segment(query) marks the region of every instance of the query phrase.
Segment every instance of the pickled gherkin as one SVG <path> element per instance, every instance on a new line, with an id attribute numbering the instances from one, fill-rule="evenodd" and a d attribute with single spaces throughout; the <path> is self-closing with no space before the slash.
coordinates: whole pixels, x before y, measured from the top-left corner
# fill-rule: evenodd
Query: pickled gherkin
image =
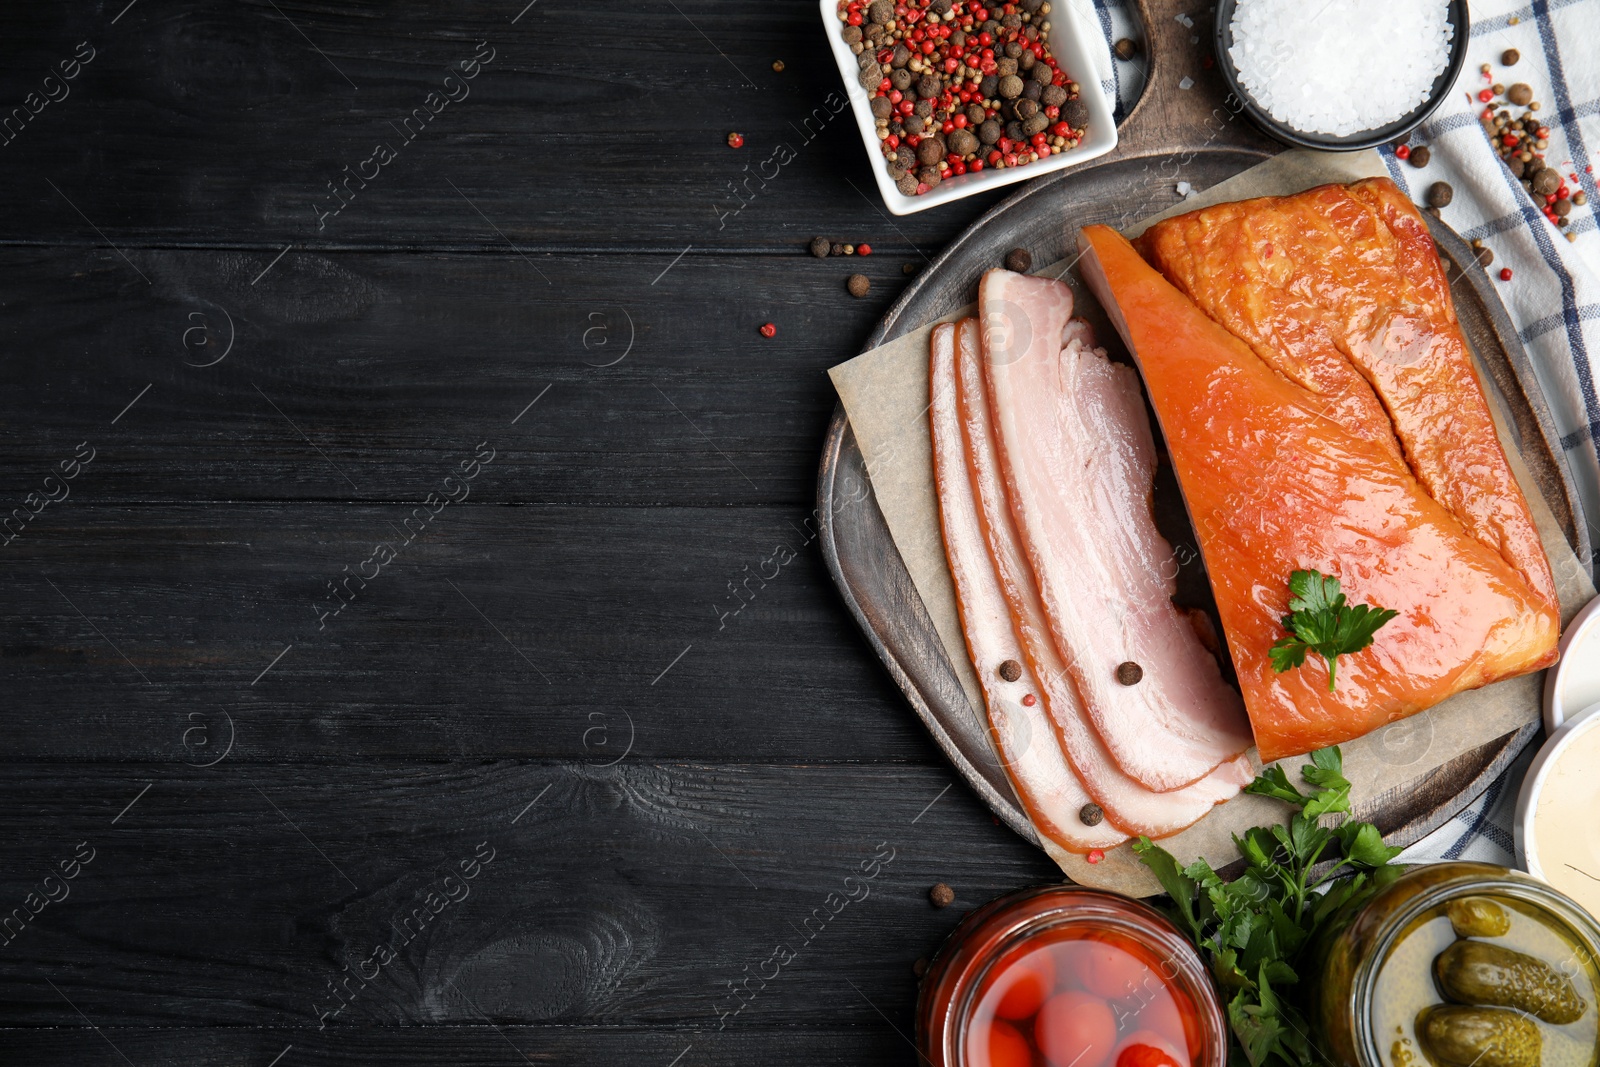
<path id="1" fill-rule="evenodd" d="M 1500 945 L 1472 940 L 1462 940 L 1454 943 L 1436 958 L 1434 971 L 1439 987 L 1448 999 L 1462 1004 L 1510 1008 L 1529 1013 L 1547 1022 L 1558 1025 L 1575 1022 L 1584 1014 L 1585 1004 L 1570 981 L 1542 960 Z"/>
<path id="2" fill-rule="evenodd" d="M 1425 1050 L 1435 1061 L 1448 1067 L 1539 1067 L 1541 1060 L 1541 1035 L 1536 1023 L 1515 1011 L 1494 1008 L 1447 1005 L 1436 1005 L 1423 1009 L 1416 1021 L 1416 1032 Z"/>
<path id="3" fill-rule="evenodd" d="M 1510 917 L 1507 910 L 1490 898 L 1469 896 L 1454 899 L 1448 902 L 1445 909 L 1456 935 L 1463 938 L 1476 937 L 1498 937 L 1507 933 L 1510 927 Z"/>

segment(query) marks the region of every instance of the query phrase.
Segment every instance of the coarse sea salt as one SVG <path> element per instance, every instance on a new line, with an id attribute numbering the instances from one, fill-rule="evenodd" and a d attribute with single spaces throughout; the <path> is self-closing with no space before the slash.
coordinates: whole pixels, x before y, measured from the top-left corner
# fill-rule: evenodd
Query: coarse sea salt
<path id="1" fill-rule="evenodd" d="M 1436 78 L 1447 67 L 1454 30 L 1447 18 L 1448 0 L 1326 0 L 1308 20 L 1306 0 L 1238 0 L 1231 22 L 1232 43 L 1229 53 L 1242 86 L 1270 116 L 1300 132 L 1345 136 L 1371 130 L 1399 120 L 1424 103 Z"/>

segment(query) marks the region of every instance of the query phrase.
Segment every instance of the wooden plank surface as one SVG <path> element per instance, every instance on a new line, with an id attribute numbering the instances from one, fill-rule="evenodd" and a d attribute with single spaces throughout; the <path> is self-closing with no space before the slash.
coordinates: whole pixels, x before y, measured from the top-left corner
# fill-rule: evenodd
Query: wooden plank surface
<path id="1" fill-rule="evenodd" d="M 812 2 L 489 3 L 104 0 L 0 9 L 0 173 L 13 207 L 0 218 L 0 671 L 9 728 L 0 761 L 0 1062 L 51 1065 L 252 1064 L 913 1064 L 914 959 L 930 953 L 970 906 L 1055 874 L 1042 855 L 995 821 L 957 779 L 875 660 L 829 582 L 814 535 L 816 458 L 835 399 L 823 371 L 858 348 L 907 278 L 1002 194 L 892 220 L 880 207 Z M 335 213 L 330 188 L 383 142 L 395 155 Z M 415 110 L 476 56 L 470 93 L 422 123 Z M 816 261 L 803 247 L 816 234 L 874 246 L 873 257 Z M 775 178 L 749 180 L 782 142 L 796 154 Z M 925 895 L 936 880 L 957 888 L 957 906 L 936 911 Z M 330 986 L 371 967 L 380 943 L 393 951 L 374 979 Z M 776 944 L 797 956 L 761 986 Z M 866 300 L 844 293 L 853 271 L 873 279 Z M 495 859 L 461 881 L 482 843 Z M 860 881 L 881 844 L 894 858 Z"/>
<path id="2" fill-rule="evenodd" d="M 128 0 L 108 0 L 98 5 L 7 9 L 0 22 L 13 62 L 8 97 L 18 104 L 86 40 L 94 53 L 59 103 L 48 103 L 0 153 L 0 173 L 20 209 L 0 223 L 0 239 L 96 243 L 95 227 L 115 244 L 226 242 L 249 246 L 504 248 L 508 239 L 534 255 L 577 249 L 798 248 L 819 230 L 851 236 L 885 221 L 816 8 L 810 0 L 751 5 L 682 0 L 601 8 L 564 0 L 520 0 L 450 4 L 260 0 L 217 6 L 182 0 L 141 0 L 112 24 Z M 884 245 L 940 247 L 975 215 L 966 207 L 897 219 Z M 469 81 L 444 82 L 462 63 L 493 55 Z M 381 143 L 394 152 L 392 163 L 363 166 Z M 770 162 L 781 143 L 797 155 L 786 167 Z M 438 113 L 404 123 L 435 94 Z M 328 183 L 338 183 L 349 206 L 326 219 L 338 202 Z M 728 149 L 730 131 L 744 133 L 745 149 Z M 980 210 L 1001 196 L 993 192 L 969 203 Z"/>

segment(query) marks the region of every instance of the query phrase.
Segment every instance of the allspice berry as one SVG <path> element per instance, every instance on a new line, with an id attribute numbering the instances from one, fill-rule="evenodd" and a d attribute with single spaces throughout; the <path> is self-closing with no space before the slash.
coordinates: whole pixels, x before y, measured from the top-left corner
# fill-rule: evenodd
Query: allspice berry
<path id="1" fill-rule="evenodd" d="M 998 672 L 1001 678 L 1008 682 L 1017 681 L 1021 675 L 1021 666 L 1018 660 L 1008 659 L 999 664 Z"/>
<path id="2" fill-rule="evenodd" d="M 1096 826 L 1103 821 L 1104 813 L 1098 804 L 1088 803 L 1082 807 L 1079 814 L 1081 822 L 1087 826 Z"/>
<path id="3" fill-rule="evenodd" d="M 1502 53 L 1501 60 L 1501 64 L 1505 66 L 1511 66 L 1516 64 L 1520 59 L 1520 54 L 1518 50 L 1514 49 L 1508 49 Z"/>
<path id="4" fill-rule="evenodd" d="M 924 976 L 929 966 L 929 960 L 925 957 L 919 957 L 912 965 L 913 975 L 919 979 Z"/>
<path id="5" fill-rule="evenodd" d="M 847 280 L 847 290 L 853 297 L 862 298 L 868 295 L 871 285 L 869 278 L 862 274 L 851 274 Z"/>
<path id="6" fill-rule="evenodd" d="M 1118 682 L 1125 686 L 1131 686 L 1137 684 L 1142 680 L 1143 672 L 1139 664 L 1132 661 L 1125 661 L 1116 668 L 1115 676 Z"/>
<path id="7" fill-rule="evenodd" d="M 930 902 L 937 908 L 943 908 L 953 903 L 955 896 L 954 891 L 946 884 L 941 882 L 933 886 L 929 891 Z"/>
<path id="8" fill-rule="evenodd" d="M 1125 61 L 1131 60 L 1139 51 L 1138 43 L 1129 38 L 1121 38 L 1114 44 L 1114 51 L 1118 59 Z"/>
<path id="9" fill-rule="evenodd" d="M 1082 129 L 1087 126 L 1089 119 L 1089 110 L 1087 105 L 1080 97 L 1068 100 L 1061 105 L 1061 119 L 1074 129 Z"/>
<path id="10" fill-rule="evenodd" d="M 1441 208 L 1450 204 L 1453 199 L 1453 188 L 1448 182 L 1438 181 L 1430 186 L 1427 193 L 1427 202 L 1429 206 Z"/>
<path id="11" fill-rule="evenodd" d="M 977 131 L 980 142 L 986 145 L 993 145 L 999 141 L 1003 132 L 1003 128 L 1000 122 L 994 118 L 989 118 L 982 123 Z"/>
<path id="12" fill-rule="evenodd" d="M 1004 99 L 1014 99 L 1021 95 L 1024 86 L 1021 78 L 1013 74 L 1001 78 L 998 85 L 998 95 Z"/>
<path id="13" fill-rule="evenodd" d="M 916 153 L 918 161 L 925 166 L 936 166 L 946 156 L 945 145 L 941 136 L 935 135 L 922 138 L 916 148 Z"/>
<path id="14" fill-rule="evenodd" d="M 1431 151 L 1426 145 L 1413 148 L 1407 160 L 1411 166 L 1419 169 L 1427 166 L 1431 160 Z"/>
<path id="15" fill-rule="evenodd" d="M 809 250 L 812 255 L 817 258 L 826 258 L 830 255 L 831 249 L 831 243 L 827 238 L 818 236 L 812 239 L 809 245 Z"/>
<path id="16" fill-rule="evenodd" d="M 1017 247 L 1009 251 L 1004 258 L 1004 264 L 1006 269 L 1013 272 L 1024 274 L 1031 270 L 1032 262 L 1031 254 L 1026 248 Z"/>
<path id="17" fill-rule="evenodd" d="M 978 138 L 968 129 L 957 129 L 950 134 L 948 141 L 948 147 L 951 152 L 963 157 L 975 154 L 979 148 Z"/>
<path id="18" fill-rule="evenodd" d="M 1533 100 L 1532 88 L 1527 83 L 1514 83 L 1507 91 L 1506 98 L 1513 104 L 1519 106 L 1526 106 Z"/>
<path id="19" fill-rule="evenodd" d="M 1494 255 L 1491 249 L 1486 246 L 1476 249 L 1476 258 L 1479 265 L 1485 267 L 1489 266 L 1494 260 Z"/>
<path id="20" fill-rule="evenodd" d="M 1549 196 L 1557 191 L 1561 184 L 1561 176 L 1555 168 L 1547 165 L 1544 169 L 1539 171 L 1533 180 L 1533 192 L 1541 197 Z"/>

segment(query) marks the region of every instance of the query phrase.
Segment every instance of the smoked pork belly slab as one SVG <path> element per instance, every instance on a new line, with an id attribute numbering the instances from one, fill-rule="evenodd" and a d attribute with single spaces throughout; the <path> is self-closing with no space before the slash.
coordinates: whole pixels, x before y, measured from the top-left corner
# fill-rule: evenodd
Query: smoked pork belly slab
<path id="1" fill-rule="evenodd" d="M 993 269 L 981 280 L 979 298 L 984 372 L 1006 498 L 1058 652 L 1095 729 L 1120 770 L 1150 790 L 1167 792 L 1195 783 L 1248 750 L 1252 738 L 1239 694 L 1229 687 L 1189 620 L 1173 603 L 1177 567 L 1170 546 L 1156 528 L 1151 505 L 1156 453 L 1135 375 L 1078 343 L 1063 350 L 1063 338 L 1082 329 L 1070 324 L 1073 300 L 1069 287 L 1058 281 Z M 1143 680 L 1128 686 L 1117 681 L 1117 668 L 1127 661 L 1140 665 Z"/>
<path id="2" fill-rule="evenodd" d="M 1114 847 L 1128 837 L 1110 824 L 1084 825 L 1078 814 L 1091 799 L 1064 756 L 1047 717 L 1040 684 L 1022 658 L 1008 605 L 986 547 L 969 474 L 957 400 L 956 325 L 947 323 L 935 328 L 930 343 L 930 419 L 941 526 L 967 648 L 982 689 L 991 729 L 1003 765 L 1036 829 L 1066 850 L 1080 853 Z M 1000 666 L 1010 660 L 1022 667 L 1018 677 L 1009 681 L 1001 676 Z"/>
<path id="3" fill-rule="evenodd" d="M 1291 196 L 1221 204 L 1156 223 L 1137 242 L 1142 255 L 1211 318 L 1248 344 L 1262 360 L 1326 401 L 1330 415 L 1359 435 L 1397 448 L 1429 496 L 1453 514 L 1470 535 L 1501 555 L 1552 610 L 1559 611 L 1550 565 L 1526 502 L 1500 444 L 1477 373 L 1455 315 L 1447 279 L 1425 221 L 1406 195 L 1386 177 L 1344 185 L 1325 185 Z"/>
<path id="4" fill-rule="evenodd" d="M 983 533 L 1022 652 L 1026 679 L 1031 673 L 1055 731 L 1055 736 L 1079 780 L 1110 822 L 1127 833 L 1161 838 L 1193 824 L 1216 804 L 1232 798 L 1255 777 L 1255 769 L 1246 755 L 1225 762 L 1199 781 L 1170 792 L 1154 792 L 1122 772 L 1092 726 L 1085 707 L 1055 647 L 1033 577 L 1021 550 L 1002 484 L 990 410 L 985 391 L 977 320 L 967 319 L 958 324 L 956 353 L 960 420 L 966 446 L 966 458 Z M 1105 359 L 1103 351 L 1082 352 L 1077 349 L 1092 345 L 1092 336 L 1082 320 L 1072 320 L 1066 331 L 1071 358 Z"/>
<path id="5" fill-rule="evenodd" d="M 1455 510 L 1433 497 L 1394 446 L 1369 426 L 1352 426 L 1329 414 L 1328 397 L 1280 370 L 1206 314 L 1143 259 L 1125 239 L 1108 227 L 1092 226 L 1080 232 L 1081 271 L 1133 353 L 1161 426 L 1203 555 L 1263 762 L 1346 741 L 1468 689 L 1543 667 L 1553 655 L 1560 628 L 1556 609 L 1503 552 L 1476 537 Z M 1268 651 L 1284 633 L 1289 575 L 1303 568 L 1338 577 L 1349 600 L 1398 611 L 1367 650 L 1339 657 L 1336 690 L 1329 692 L 1327 664 L 1314 654 L 1301 667 L 1275 674 Z"/>

